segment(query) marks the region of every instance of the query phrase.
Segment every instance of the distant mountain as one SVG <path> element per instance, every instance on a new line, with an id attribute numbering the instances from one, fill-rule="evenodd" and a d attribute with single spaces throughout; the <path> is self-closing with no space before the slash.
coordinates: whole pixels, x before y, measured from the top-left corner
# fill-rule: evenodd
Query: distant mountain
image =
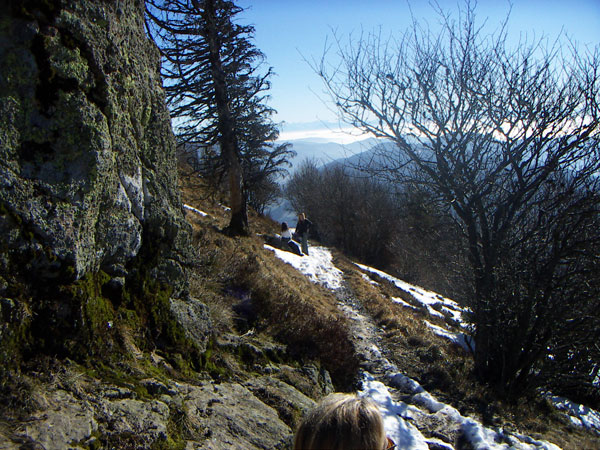
<path id="1" fill-rule="evenodd" d="M 293 148 L 297 153 L 296 157 L 291 159 L 292 167 L 289 172 L 293 174 L 296 169 L 306 160 L 314 160 L 319 167 L 331 164 L 340 164 L 344 161 L 360 161 L 361 156 L 366 157 L 374 148 L 378 148 L 381 145 L 390 145 L 385 143 L 380 143 L 376 138 L 370 138 L 349 144 L 344 145 L 327 141 L 317 138 L 306 138 L 308 139 L 289 140 Z M 295 225 L 297 218 L 297 213 L 293 211 L 290 204 L 286 199 L 281 198 L 280 200 L 266 210 L 266 214 L 276 221 L 281 222 L 285 221 L 291 226 Z M 285 183 L 285 178 L 281 181 Z"/>
<path id="2" fill-rule="evenodd" d="M 314 160 L 318 166 L 322 166 L 337 160 L 348 158 L 363 152 L 376 145 L 377 141 L 375 138 L 370 138 L 349 144 L 340 144 L 332 142 L 319 138 L 308 138 L 306 139 L 288 140 L 297 155 L 290 160 L 292 167 L 291 174 L 304 160 Z"/>
<path id="3" fill-rule="evenodd" d="M 343 166 L 351 170 L 358 170 L 359 167 L 363 168 L 363 167 L 375 169 L 382 167 L 384 162 L 381 154 L 394 152 L 396 149 L 396 144 L 389 140 L 381 141 L 375 140 L 370 147 L 358 153 L 351 154 L 350 156 L 339 158 L 325 165 L 326 167 Z"/>
<path id="4" fill-rule="evenodd" d="M 348 173 L 364 173 L 372 170 L 374 174 L 378 169 L 382 169 L 387 166 L 392 162 L 395 167 L 403 167 L 406 172 L 411 167 L 415 168 L 411 163 L 409 157 L 403 151 L 399 150 L 396 144 L 390 140 L 376 140 L 373 146 L 362 152 L 353 154 L 351 156 L 339 158 L 324 165 L 326 167 L 330 167 L 341 166 L 345 167 Z M 433 158 L 432 151 L 420 144 L 415 144 L 413 150 L 423 158 L 427 160 Z"/>

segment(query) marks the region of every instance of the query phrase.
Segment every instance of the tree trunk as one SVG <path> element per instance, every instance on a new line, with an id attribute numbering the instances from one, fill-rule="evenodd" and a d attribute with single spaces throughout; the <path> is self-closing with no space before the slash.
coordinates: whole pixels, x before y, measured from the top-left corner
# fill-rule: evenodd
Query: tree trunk
<path id="1" fill-rule="evenodd" d="M 235 158 L 229 166 L 229 170 L 228 174 L 229 178 L 230 202 L 231 214 L 230 223 L 227 229 L 231 234 L 238 235 L 249 235 L 249 228 L 247 212 L 247 204 L 245 192 L 242 185 L 243 181 L 242 171 L 239 159 Z"/>
<path id="2" fill-rule="evenodd" d="M 243 177 L 239 157 L 239 149 L 229 105 L 229 98 L 225 72 L 220 58 L 221 48 L 219 37 L 219 31 L 216 21 L 215 0 L 205 0 L 203 12 L 206 30 L 206 37 L 209 49 L 209 62 L 215 90 L 215 100 L 217 109 L 219 137 L 222 157 L 224 158 L 228 172 L 231 215 L 230 223 L 226 230 L 229 234 L 238 235 L 249 235 L 246 201 L 243 186 Z"/>

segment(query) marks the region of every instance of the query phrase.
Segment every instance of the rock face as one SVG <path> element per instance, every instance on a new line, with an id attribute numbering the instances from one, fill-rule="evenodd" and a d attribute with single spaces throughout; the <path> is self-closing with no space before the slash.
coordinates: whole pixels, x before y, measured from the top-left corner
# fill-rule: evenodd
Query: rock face
<path id="1" fill-rule="evenodd" d="M 81 305 L 58 298 L 69 284 L 93 274 L 102 274 L 102 295 L 119 300 L 120 291 L 134 275 L 170 286 L 170 297 L 186 299 L 187 281 L 184 267 L 189 254 L 189 226 L 184 220 L 178 191 L 174 140 L 159 75 L 159 54 L 154 44 L 145 37 L 143 19 L 144 3 L 140 0 L 117 0 L 109 2 L 53 0 L 42 2 L 11 1 L 0 10 L 0 224 L 0 342 L 14 340 L 22 331 L 15 328 L 42 314 L 47 325 L 65 319 L 76 322 Z M 206 318 L 196 303 L 191 306 L 189 313 L 180 302 L 176 304 L 177 314 Z M 190 334 L 201 343 L 202 339 L 195 328 Z"/>
<path id="2" fill-rule="evenodd" d="M 62 5 L 58 1 L 51 10 L 22 11 L 22 17 L 2 17 L 0 24 L 3 73 L 0 80 L 1 136 L 1 189 L 4 227 L 16 229 L 10 234 L 9 249 L 22 253 L 49 250 L 31 267 L 42 277 L 56 277 L 58 266 L 71 265 L 77 277 L 101 269 L 114 276 L 125 276 L 127 263 L 138 254 L 144 239 L 144 229 L 165 241 L 177 241 L 177 230 L 184 229 L 177 192 L 173 137 L 158 74 L 159 57 L 156 48 L 144 35 L 141 10 L 142 2 L 125 1 L 110 3 L 72 1 Z M 54 254 L 58 261 L 43 261 Z"/>
<path id="3" fill-rule="evenodd" d="M 30 1 L 12 0 L 0 10 L 0 270 L 0 449 L 44 448 L 90 448 L 289 449 L 293 428 L 306 410 L 315 404 L 307 395 L 319 395 L 332 390 L 327 372 L 271 364 L 270 356 L 277 359 L 286 352 L 276 346 L 261 347 L 240 337 L 229 340 L 220 359 L 236 367 L 234 355 L 246 360 L 252 373 L 244 377 L 231 368 L 231 380 L 213 381 L 205 374 L 189 375 L 188 366 L 210 365 L 207 348 L 210 326 L 206 305 L 188 296 L 186 267 L 192 256 L 189 225 L 185 222 L 178 193 L 174 139 L 159 77 L 159 53 L 145 35 L 143 23 L 144 2 L 140 0 L 64 0 Z M 169 379 L 176 367 L 188 373 L 186 381 Z"/>
<path id="4" fill-rule="evenodd" d="M 197 380 L 193 384 L 170 380 L 145 379 L 135 383 L 137 389 L 112 385 L 79 372 L 77 367 L 63 367 L 58 373 L 46 373 L 31 383 L 33 391 L 27 402 L 28 411 L 19 421 L 12 417 L 0 422 L 0 450 L 16 450 L 27 448 L 64 449 L 71 448 L 122 449 L 181 448 L 197 450 L 239 450 L 290 449 L 294 431 L 298 421 L 316 404 L 300 390 L 283 379 L 291 378 L 299 385 L 312 383 L 303 369 L 270 366 L 271 375 L 261 375 L 266 366 L 256 366 L 257 376 L 250 378 L 243 383 L 223 381 Z M 326 393 L 312 385 L 310 391 L 319 395 Z"/>

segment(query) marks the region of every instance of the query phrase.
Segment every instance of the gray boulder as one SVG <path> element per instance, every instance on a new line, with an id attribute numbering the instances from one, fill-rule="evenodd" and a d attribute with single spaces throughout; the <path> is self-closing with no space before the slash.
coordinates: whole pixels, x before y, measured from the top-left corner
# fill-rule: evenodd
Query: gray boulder
<path id="1" fill-rule="evenodd" d="M 208 308 L 204 303 L 192 298 L 184 299 L 186 300 L 172 298 L 170 301 L 170 309 L 175 318 L 185 331 L 187 337 L 193 341 L 202 352 L 206 350 L 207 342 L 207 337 L 210 333 L 210 321 Z"/>
<path id="2" fill-rule="evenodd" d="M 221 384 L 208 384 L 201 386 L 188 386 L 188 390 L 185 396 L 185 403 L 190 415 L 196 435 L 203 430 L 203 439 L 199 441 L 191 440 L 186 448 L 197 450 L 235 450 L 284 449 L 289 448 L 292 437 L 292 430 L 279 417 L 276 411 L 263 403 L 247 388 L 238 384 L 223 383 Z"/>
<path id="3" fill-rule="evenodd" d="M 155 45 L 145 36 L 143 0 L 118 0 L 107 2 L 58 0 L 51 2 L 10 2 L 0 9 L 0 213 L 0 298 L 4 298 L 0 312 L 0 360 L 10 360 L 27 323 L 10 319 L 14 311 L 24 311 L 36 321 L 32 326 L 48 346 L 72 341 L 53 352 L 69 351 L 86 337 L 81 328 L 97 322 L 111 328 L 110 307 L 91 297 L 102 295 L 117 306 L 128 284 L 150 280 L 167 288 L 171 297 L 189 301 L 186 266 L 191 259 L 190 227 L 184 218 L 178 186 L 174 138 L 159 73 L 160 55 Z M 206 342 L 197 325 L 188 330 L 199 343 Z M 195 302 L 187 310 L 200 311 Z M 71 285 L 81 279 L 88 284 Z"/>

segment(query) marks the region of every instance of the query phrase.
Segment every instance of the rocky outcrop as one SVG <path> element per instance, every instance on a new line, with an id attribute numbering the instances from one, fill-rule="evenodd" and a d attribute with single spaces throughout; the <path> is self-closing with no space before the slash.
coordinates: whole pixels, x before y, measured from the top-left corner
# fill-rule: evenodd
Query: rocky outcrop
<path id="1" fill-rule="evenodd" d="M 289 382 L 289 378 L 300 384 L 313 384 L 308 375 L 315 368 L 298 368 L 270 365 L 269 375 L 261 375 L 267 366 L 256 366 L 257 373 L 243 382 L 202 380 L 186 382 L 152 378 L 128 381 L 127 386 L 111 384 L 82 373 L 79 367 L 62 367 L 56 372 L 50 371 L 39 378 L 30 378 L 26 409 L 21 404 L 21 420 L 9 416 L 0 421 L 0 448 L 7 450 L 27 448 L 61 449 L 72 448 L 182 448 L 198 450 L 229 450 L 290 449 L 294 429 L 307 410 L 315 407 L 315 402 Z M 319 395 L 326 393 L 314 385 L 310 387 Z"/>
<path id="2" fill-rule="evenodd" d="M 47 449 L 90 448 L 289 449 L 294 427 L 315 398 L 333 389 L 329 373 L 312 365 L 299 366 L 289 361 L 285 347 L 246 336 L 217 337 L 207 345 L 211 330 L 207 308 L 201 301 L 189 297 L 186 267 L 191 260 L 190 229 L 183 215 L 178 191 L 174 141 L 159 76 L 159 55 L 154 45 L 146 38 L 143 25 L 143 0 L 50 0 L 42 2 L 10 0 L 0 13 L 0 294 L 0 449 L 43 448 Z"/>
<path id="3" fill-rule="evenodd" d="M 0 358 L 6 360 L 30 328 L 44 345 L 56 340 L 75 342 L 68 345 L 52 344 L 54 353 L 69 352 L 78 341 L 108 333 L 113 321 L 113 313 L 131 293 L 123 294 L 133 282 L 140 298 L 150 283 L 154 291 L 167 290 L 177 316 L 207 321 L 206 309 L 198 302 L 187 302 L 186 262 L 190 257 L 189 226 L 184 220 L 178 191 L 174 140 L 159 74 L 160 59 L 156 46 L 145 36 L 143 20 L 144 3 L 140 0 L 119 0 L 108 2 L 54 0 L 42 2 L 11 1 L 0 9 L 0 228 L 0 343 L 15 345 Z M 195 325 L 186 334 L 202 348 L 205 344 L 204 328 Z M 90 324 L 97 328 L 86 334 L 80 330 Z"/>

